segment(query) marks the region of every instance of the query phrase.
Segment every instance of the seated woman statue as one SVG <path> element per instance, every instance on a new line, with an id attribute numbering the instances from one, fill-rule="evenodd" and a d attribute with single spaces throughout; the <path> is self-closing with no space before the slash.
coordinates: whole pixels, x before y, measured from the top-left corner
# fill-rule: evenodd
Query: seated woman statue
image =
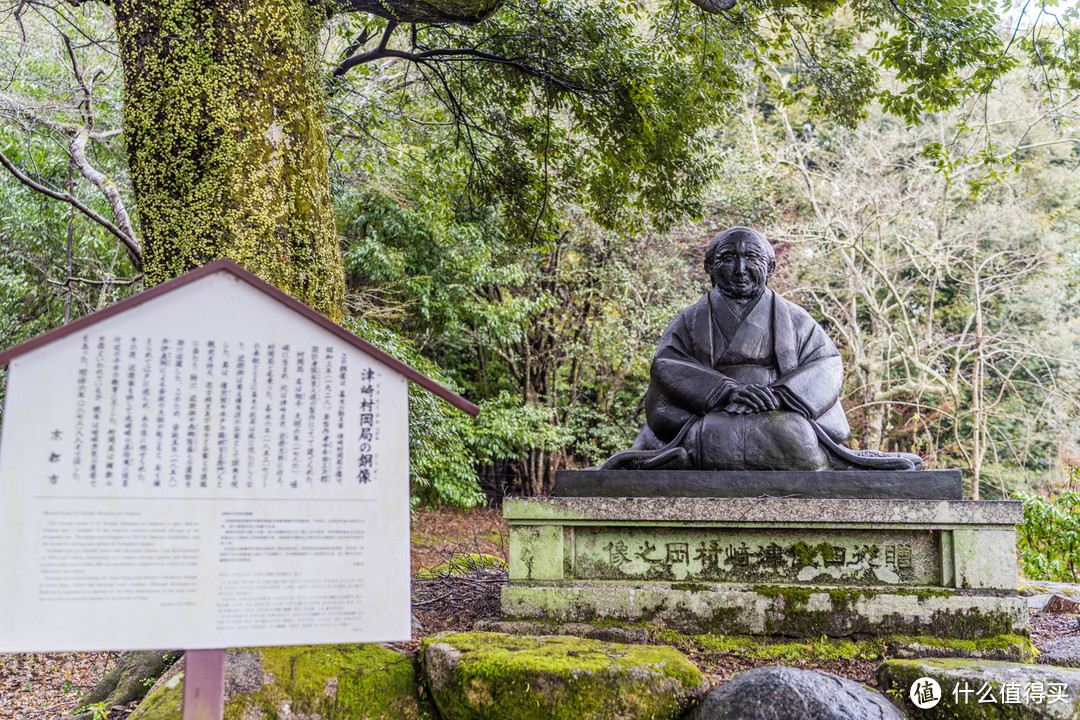
<path id="1" fill-rule="evenodd" d="M 644 402 L 647 422 L 630 450 L 614 454 L 601 469 L 681 469 L 728 470 L 921 469 L 921 459 L 914 454 L 854 451 L 841 445 L 848 437 L 849 426 L 839 401 L 843 372 L 840 355 L 819 324 L 804 310 L 765 287 L 776 267 L 774 250 L 764 236 L 749 227 L 733 227 L 718 234 L 707 247 L 704 264 L 714 287 L 692 306 L 680 313 L 664 332 L 651 367 L 651 380 Z"/>

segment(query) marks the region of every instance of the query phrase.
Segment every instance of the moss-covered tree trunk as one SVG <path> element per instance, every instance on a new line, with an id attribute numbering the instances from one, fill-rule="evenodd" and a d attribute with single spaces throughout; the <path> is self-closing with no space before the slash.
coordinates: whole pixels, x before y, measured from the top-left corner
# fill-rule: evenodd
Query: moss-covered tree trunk
<path id="1" fill-rule="evenodd" d="M 324 127 L 324 92 L 316 40 L 326 12 L 322 4 L 296 0 L 116 0 L 115 12 L 125 78 L 124 129 L 144 248 L 144 271 L 148 284 L 157 283 L 224 255 L 337 321 L 343 312 L 344 273 L 333 218 L 327 170 L 328 151 Z"/>

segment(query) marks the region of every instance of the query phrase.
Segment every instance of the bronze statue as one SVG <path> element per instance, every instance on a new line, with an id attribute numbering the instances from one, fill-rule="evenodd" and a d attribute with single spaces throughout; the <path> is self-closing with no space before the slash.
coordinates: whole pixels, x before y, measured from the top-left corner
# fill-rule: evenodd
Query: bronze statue
<path id="1" fill-rule="evenodd" d="M 644 402 L 647 421 L 630 450 L 615 454 L 601 469 L 803 470 L 858 469 L 918 470 L 923 461 L 913 454 L 850 450 L 841 444 L 849 436 L 849 426 L 839 401 L 843 370 L 840 355 L 823 330 L 806 311 L 765 287 L 776 266 L 771 244 L 756 230 L 736 226 L 718 234 L 708 245 L 703 263 L 715 286 L 702 299 L 678 315 L 663 334 L 652 363 L 650 384 Z"/>

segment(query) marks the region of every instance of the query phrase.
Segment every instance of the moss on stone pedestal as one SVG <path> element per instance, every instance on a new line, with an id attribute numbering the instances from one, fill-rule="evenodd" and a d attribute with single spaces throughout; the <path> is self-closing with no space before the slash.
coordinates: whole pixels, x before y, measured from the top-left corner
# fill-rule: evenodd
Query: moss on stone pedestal
<path id="1" fill-rule="evenodd" d="M 148 284 L 159 283 L 224 255 L 337 321 L 343 312 L 344 275 L 333 218 L 327 170 L 328 150 L 325 136 L 323 79 L 315 42 L 326 10 L 305 0 L 116 0 L 115 14 L 124 72 L 124 130 L 144 249 L 144 271 Z"/>
<path id="2" fill-rule="evenodd" d="M 603 642 L 572 637 L 519 637 L 478 631 L 427 638 L 421 651 L 428 683 L 440 712 L 449 720 L 512 718 L 516 720 L 600 720 L 618 717 L 663 719 L 678 717 L 693 698 L 700 697 L 709 686 L 702 673 L 674 648 Z"/>
<path id="3" fill-rule="evenodd" d="M 254 717 L 269 720 L 303 717 L 313 720 L 429 720 L 432 716 L 430 706 L 418 696 L 418 678 L 412 657 L 373 644 L 339 646 L 275 647 L 230 652 L 226 662 L 226 720 L 240 720 Z M 183 689 L 181 674 L 151 692 L 132 716 L 130 720 L 179 720 Z"/>
<path id="4" fill-rule="evenodd" d="M 965 640 L 924 635 L 897 635 L 856 639 L 821 637 L 801 639 L 792 639 L 763 636 L 716 634 L 683 634 L 673 630 L 653 627 L 650 632 L 655 641 L 669 643 L 683 650 L 705 653 L 738 655 L 750 658 L 781 661 L 849 659 L 883 659 L 889 657 L 957 657 L 1020 661 L 1034 661 L 1036 651 L 1028 638 L 1018 635 L 997 635 Z"/>

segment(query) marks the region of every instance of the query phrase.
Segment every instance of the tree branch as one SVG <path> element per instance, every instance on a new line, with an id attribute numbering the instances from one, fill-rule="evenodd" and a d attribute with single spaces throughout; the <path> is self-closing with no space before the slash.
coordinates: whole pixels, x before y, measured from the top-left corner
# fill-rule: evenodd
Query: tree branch
<path id="1" fill-rule="evenodd" d="M 120 240 L 136 268 L 141 270 L 142 258 L 142 252 L 137 240 L 128 236 L 114 224 L 79 201 L 71 195 L 58 192 L 36 182 L 20 171 L 4 154 L 0 151 L 0 163 L 22 183 L 32 189 L 54 199 L 68 203 L 86 216 L 106 229 Z"/>
<path id="2" fill-rule="evenodd" d="M 382 44 L 377 48 L 345 59 L 333 70 L 332 77 L 340 77 L 356 66 L 387 57 L 398 58 L 418 63 L 443 62 L 455 57 L 463 61 L 480 61 L 511 66 L 523 74 L 548 82 L 570 92 L 586 92 L 588 88 L 568 78 L 546 72 L 521 61 L 496 55 L 475 49 L 457 48 L 444 48 L 415 53 L 389 49 Z"/>
<path id="3" fill-rule="evenodd" d="M 500 8 L 504 0 L 478 0 L 473 3 L 460 3 L 443 0 L 354 0 L 329 0 L 328 5 L 337 12 L 363 12 L 401 23 L 423 23 L 440 24 L 449 23 L 470 25 L 484 20 Z"/>
<path id="4" fill-rule="evenodd" d="M 88 137 L 86 133 L 79 133 L 74 139 L 70 146 L 71 155 L 81 175 L 99 188 L 106 198 L 118 222 L 120 228 L 131 241 L 132 245 L 138 250 L 140 245 L 121 197 L 116 184 L 103 173 L 91 166 L 86 155 L 86 144 Z"/>
<path id="5" fill-rule="evenodd" d="M 99 132 L 93 132 L 74 124 L 60 123 L 40 115 L 34 110 L 24 105 L 10 96 L 0 93 L 0 109 L 6 110 L 16 115 L 21 116 L 32 123 L 62 134 L 73 137 L 81 132 L 85 133 L 89 139 L 99 142 L 122 134 L 122 130 L 118 129 Z"/>

